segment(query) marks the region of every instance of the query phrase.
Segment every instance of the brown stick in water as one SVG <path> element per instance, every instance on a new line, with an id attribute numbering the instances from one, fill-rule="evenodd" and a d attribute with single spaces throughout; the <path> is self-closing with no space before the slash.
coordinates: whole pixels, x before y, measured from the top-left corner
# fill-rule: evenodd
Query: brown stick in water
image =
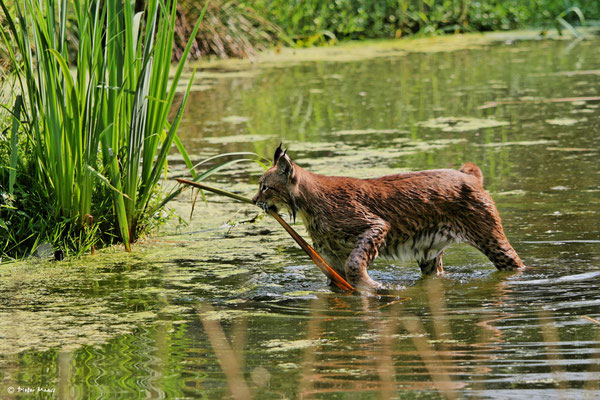
<path id="1" fill-rule="evenodd" d="M 328 264 L 302 237 L 273 210 L 269 210 L 268 213 L 279 222 L 282 226 L 306 253 L 325 275 L 339 288 L 345 291 L 351 291 L 355 289 Z M 225 196 L 250 204 L 254 204 L 251 199 L 223 190 L 185 179 L 177 178 L 177 182 Z"/>

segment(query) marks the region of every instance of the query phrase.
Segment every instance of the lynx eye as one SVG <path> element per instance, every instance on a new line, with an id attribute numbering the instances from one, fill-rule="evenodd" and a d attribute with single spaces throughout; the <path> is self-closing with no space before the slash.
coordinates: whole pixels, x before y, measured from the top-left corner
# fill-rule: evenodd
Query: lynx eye
<path id="1" fill-rule="evenodd" d="M 261 184 L 261 191 L 262 193 L 266 192 L 269 188 L 269 187 L 263 184 L 262 186 Z"/>

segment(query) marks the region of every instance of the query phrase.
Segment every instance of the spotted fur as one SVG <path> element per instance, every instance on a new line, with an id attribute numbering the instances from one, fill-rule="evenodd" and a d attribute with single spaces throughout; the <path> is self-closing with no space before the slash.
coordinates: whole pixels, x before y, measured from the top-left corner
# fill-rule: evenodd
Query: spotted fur
<path id="1" fill-rule="evenodd" d="M 397 174 L 371 179 L 326 176 L 312 173 L 295 164 L 280 146 L 275 153 L 273 166 L 260 178 L 258 194 L 252 200 L 265 209 L 287 209 L 292 216 L 300 215 L 316 249 L 336 271 L 354 285 L 378 286 L 368 275 L 367 266 L 379 255 L 390 259 L 416 260 L 423 274 L 443 273 L 442 255 L 445 249 L 453 243 L 464 242 L 471 244 L 485 254 L 499 270 L 513 270 L 523 268 L 523 263 L 505 236 L 499 214 L 491 197 L 484 189 L 481 171 L 475 164 L 467 163 L 458 170 L 444 169 Z"/>

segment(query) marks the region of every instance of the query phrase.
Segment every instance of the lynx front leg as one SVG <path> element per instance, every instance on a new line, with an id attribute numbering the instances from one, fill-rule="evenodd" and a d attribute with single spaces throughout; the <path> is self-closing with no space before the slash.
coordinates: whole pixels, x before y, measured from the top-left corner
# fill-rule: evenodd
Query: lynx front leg
<path id="1" fill-rule="evenodd" d="M 365 286 L 375 288 L 381 285 L 369 277 L 367 270 L 368 266 L 379 253 L 379 249 L 384 242 L 386 235 L 390 228 L 389 224 L 383 220 L 373 225 L 359 236 L 355 247 L 348 258 L 345 264 L 345 274 L 350 283 L 357 286 Z"/>
<path id="2" fill-rule="evenodd" d="M 438 275 L 442 275 L 444 272 L 442 258 L 443 252 L 433 259 L 427 260 L 419 260 L 418 263 L 423 275 L 431 275 L 435 273 Z"/>
<path id="3" fill-rule="evenodd" d="M 498 270 L 518 270 L 524 268 L 524 264 L 505 236 L 503 229 L 498 216 L 496 223 L 490 224 L 483 223 L 479 225 L 479 229 L 468 233 L 469 238 L 471 243 L 488 257 L 491 262 L 495 265 Z"/>
<path id="4" fill-rule="evenodd" d="M 503 271 L 524 269 L 524 265 L 522 261 L 507 239 L 505 237 L 498 240 L 494 239 L 483 241 L 477 244 L 477 246 L 494 264 L 498 270 L 503 270 Z"/>

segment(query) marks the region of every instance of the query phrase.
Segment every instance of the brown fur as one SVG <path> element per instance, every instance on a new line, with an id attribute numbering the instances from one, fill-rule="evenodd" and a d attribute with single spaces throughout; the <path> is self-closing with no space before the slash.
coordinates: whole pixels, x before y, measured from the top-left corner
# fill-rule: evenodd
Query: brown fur
<path id="1" fill-rule="evenodd" d="M 467 163 L 458 170 L 446 169 L 403 173 L 371 179 L 326 176 L 312 173 L 296 165 L 280 147 L 275 151 L 274 164 L 259 180 L 260 188 L 253 201 L 262 208 L 287 208 L 292 216 L 300 215 L 316 249 L 336 271 L 354 285 L 373 286 L 379 285 L 368 276 L 367 268 L 376 256 L 416 259 L 423 274 L 443 273 L 442 256 L 444 249 L 453 243 L 464 241 L 482 251 L 499 270 L 511 270 L 523 268 L 523 263 L 505 236 L 499 214 L 491 197 L 484 189 L 481 171 L 475 164 Z"/>

